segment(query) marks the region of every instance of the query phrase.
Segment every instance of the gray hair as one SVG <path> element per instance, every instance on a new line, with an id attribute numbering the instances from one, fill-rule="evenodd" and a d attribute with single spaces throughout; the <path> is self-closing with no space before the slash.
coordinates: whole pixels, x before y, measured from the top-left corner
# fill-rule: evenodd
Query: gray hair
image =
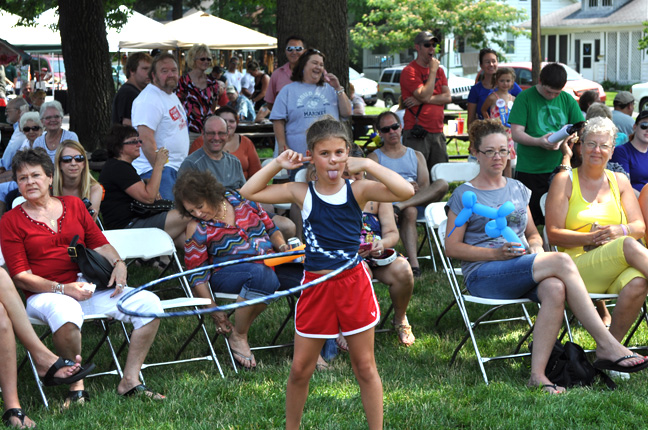
<path id="1" fill-rule="evenodd" d="M 586 120 L 588 120 L 597 117 L 604 117 L 612 119 L 611 109 L 603 103 L 598 102 L 590 105 L 591 106 L 587 109 L 586 116 Z"/>
<path id="2" fill-rule="evenodd" d="M 59 111 L 59 112 L 62 118 L 64 115 L 63 107 L 59 101 L 54 100 L 47 102 L 43 103 L 40 109 L 40 118 L 42 119 L 45 115 L 46 110 L 49 108 L 53 108 Z"/>
<path id="3" fill-rule="evenodd" d="M 22 97 L 17 97 L 7 102 L 7 107 L 12 108 L 19 109 L 24 115 L 24 113 L 29 111 L 29 105 L 27 101 Z"/>
<path id="4" fill-rule="evenodd" d="M 43 125 L 40 119 L 40 117 L 38 113 L 34 112 L 27 112 L 22 115 L 20 120 L 19 127 L 22 132 L 27 121 L 31 120 L 32 121 L 37 125 L 43 128 Z"/>
<path id="5" fill-rule="evenodd" d="M 613 145 L 616 139 L 617 132 L 617 128 L 612 121 L 612 120 L 606 117 L 593 117 L 595 118 L 588 119 L 583 129 L 581 136 L 581 141 L 584 142 L 586 137 L 590 134 L 608 134 Z"/>

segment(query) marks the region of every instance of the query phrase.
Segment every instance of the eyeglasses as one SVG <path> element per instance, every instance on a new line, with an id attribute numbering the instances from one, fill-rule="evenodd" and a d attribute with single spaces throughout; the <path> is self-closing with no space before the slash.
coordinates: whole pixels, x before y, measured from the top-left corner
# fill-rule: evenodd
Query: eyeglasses
<path id="1" fill-rule="evenodd" d="M 227 132 L 221 132 L 215 133 L 217 132 L 204 132 L 205 136 L 209 139 L 216 137 L 217 134 L 220 139 L 224 139 L 229 136 Z"/>
<path id="2" fill-rule="evenodd" d="M 300 46 L 289 46 L 285 48 L 287 52 L 291 52 L 295 51 L 296 52 L 300 52 L 304 50 L 304 47 Z"/>
<path id="3" fill-rule="evenodd" d="M 130 145 L 130 144 L 134 145 L 138 144 L 142 144 L 144 142 L 140 139 L 135 139 L 133 140 L 124 141 L 123 144 L 126 145 Z"/>
<path id="4" fill-rule="evenodd" d="M 393 125 L 382 127 L 378 130 L 383 133 L 387 133 L 391 130 L 397 131 L 400 127 L 400 124 L 396 123 L 392 124 Z"/>
<path id="5" fill-rule="evenodd" d="M 589 142 L 585 142 L 584 144 L 588 149 L 593 150 L 598 147 L 599 148 L 603 151 L 609 151 L 612 147 L 612 145 L 606 144 L 600 144 L 596 142 L 590 141 Z"/>
<path id="6" fill-rule="evenodd" d="M 207 61 L 211 61 L 212 59 L 209 57 L 200 57 L 202 58 L 197 58 L 196 61 L 203 61 L 203 62 Z"/>
<path id="7" fill-rule="evenodd" d="M 323 57 L 324 56 L 321 51 L 318 50 L 313 48 L 309 48 L 306 52 L 305 54 L 311 55 L 315 54 L 319 55 Z"/>
<path id="8" fill-rule="evenodd" d="M 41 129 L 41 127 L 39 126 L 35 126 L 31 127 L 28 126 L 24 127 L 23 128 L 23 132 L 28 132 L 26 133 L 33 131 L 37 131 Z"/>
<path id="9" fill-rule="evenodd" d="M 52 116 L 47 116 L 42 119 L 46 121 L 55 120 L 60 120 L 61 118 L 61 116 L 59 115 L 50 115 Z"/>
<path id="10" fill-rule="evenodd" d="M 647 130 L 648 128 L 648 124 L 647 122 L 643 122 L 639 124 L 639 127 L 643 130 Z"/>
<path id="11" fill-rule="evenodd" d="M 63 163 L 71 163 L 74 159 L 77 163 L 81 163 L 85 161 L 85 156 L 81 155 L 69 156 L 71 155 L 67 155 L 65 156 L 61 156 L 60 161 Z"/>
<path id="12" fill-rule="evenodd" d="M 478 152 L 483 154 L 488 158 L 492 158 L 497 154 L 498 154 L 503 158 L 509 155 L 510 151 L 507 149 L 501 149 L 498 151 L 490 149 L 485 151 L 477 150 Z"/>
<path id="13" fill-rule="evenodd" d="M 436 47 L 437 44 L 433 42 L 427 42 L 422 44 L 425 48 Z"/>

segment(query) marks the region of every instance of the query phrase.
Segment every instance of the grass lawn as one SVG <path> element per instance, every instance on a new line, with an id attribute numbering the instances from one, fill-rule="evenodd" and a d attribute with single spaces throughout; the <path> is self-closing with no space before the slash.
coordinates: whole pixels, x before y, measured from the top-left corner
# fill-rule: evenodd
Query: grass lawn
<path id="1" fill-rule="evenodd" d="M 613 393 L 600 388 L 574 389 L 563 395 L 553 396 L 524 387 L 529 374 L 529 358 L 485 363 L 491 384 L 484 384 L 471 344 L 467 344 L 452 368 L 447 363 L 463 332 L 463 323 L 455 308 L 437 326 L 433 325 L 436 317 L 450 300 L 451 294 L 443 276 L 434 272 L 428 260 L 423 265 L 423 277 L 416 282 L 414 295 L 407 314 L 418 341 L 410 349 L 399 347 L 394 332 L 376 334 L 376 359 L 384 387 L 384 406 L 385 428 L 392 429 L 500 428 L 504 429 L 569 428 L 629 428 L 643 421 L 648 413 L 648 384 L 645 374 L 633 375 L 629 381 L 619 381 L 619 389 Z M 117 377 L 105 376 L 87 380 L 86 387 L 92 397 L 92 403 L 63 412 L 59 410 L 66 387 L 46 388 L 52 409 L 46 411 L 40 402 L 31 373 L 25 368 L 19 374 L 19 390 L 23 407 L 41 428 L 74 429 L 279 429 L 284 427 L 285 386 L 290 368 L 292 348 L 255 352 L 259 365 L 256 371 L 235 373 L 227 363 L 223 343 L 220 339 L 215 346 L 227 378 L 222 380 L 212 362 L 203 362 L 145 369 L 146 384 L 169 397 L 165 402 L 156 402 L 143 398 L 122 399 L 116 395 Z M 358 389 L 347 354 L 342 353 L 334 360 L 330 371 L 316 373 L 313 377 L 303 419 L 304 429 L 365 429 L 366 425 Z M 148 359 L 152 361 L 165 360 L 190 329 L 192 318 L 164 319 Z M 510 324 L 499 328 L 491 327 L 479 337 L 485 355 L 512 351 L 525 326 L 519 324 Z M 253 346 L 267 343 L 287 310 L 285 302 L 280 301 L 271 305 L 254 323 L 250 332 L 250 342 Z M 152 269 L 130 268 L 130 285 L 139 285 L 153 277 Z M 84 353 L 88 354 L 98 331 L 91 323 L 84 327 Z M 379 284 L 375 288 L 384 313 L 389 305 L 387 288 Z M 190 354 L 206 355 L 206 347 L 201 338 L 190 347 Z M 590 337 L 577 329 L 577 341 L 587 348 L 595 347 Z M 648 342 L 645 324 L 633 340 L 641 344 Z M 99 367 L 106 366 L 108 355 L 104 350 L 95 361 Z M 283 334 L 282 342 L 292 340 L 291 328 Z M 118 344 L 121 338 L 115 327 L 113 341 Z M 208 328 L 213 334 L 214 326 L 209 321 Z"/>

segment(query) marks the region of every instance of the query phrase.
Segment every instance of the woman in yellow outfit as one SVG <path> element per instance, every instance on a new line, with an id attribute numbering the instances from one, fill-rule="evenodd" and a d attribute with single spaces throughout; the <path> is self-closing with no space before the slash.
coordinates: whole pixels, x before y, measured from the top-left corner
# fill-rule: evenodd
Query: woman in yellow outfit
<path id="1" fill-rule="evenodd" d="M 582 165 L 574 169 L 562 166 L 564 170 L 556 175 L 551 185 L 547 200 L 546 228 L 550 243 L 558 246 L 572 257 L 590 293 L 607 293 L 620 294 L 613 314 L 610 332 L 620 342 L 636 318 L 648 292 L 648 250 L 636 240 L 644 236 L 645 226 L 640 208 L 628 178 L 623 173 L 614 173 L 604 168 L 612 155 L 617 130 L 612 121 L 606 118 L 591 118 L 586 124 L 581 136 Z"/>

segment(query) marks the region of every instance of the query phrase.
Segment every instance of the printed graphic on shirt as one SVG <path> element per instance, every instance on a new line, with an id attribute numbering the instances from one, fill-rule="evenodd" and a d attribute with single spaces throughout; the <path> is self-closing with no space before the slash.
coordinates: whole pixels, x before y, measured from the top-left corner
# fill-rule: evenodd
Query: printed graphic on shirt
<path id="1" fill-rule="evenodd" d="M 317 91 L 309 91 L 301 94 L 297 101 L 297 108 L 304 109 L 303 112 L 304 118 L 317 118 L 327 113 L 325 108 L 331 104 L 324 94 Z"/>

